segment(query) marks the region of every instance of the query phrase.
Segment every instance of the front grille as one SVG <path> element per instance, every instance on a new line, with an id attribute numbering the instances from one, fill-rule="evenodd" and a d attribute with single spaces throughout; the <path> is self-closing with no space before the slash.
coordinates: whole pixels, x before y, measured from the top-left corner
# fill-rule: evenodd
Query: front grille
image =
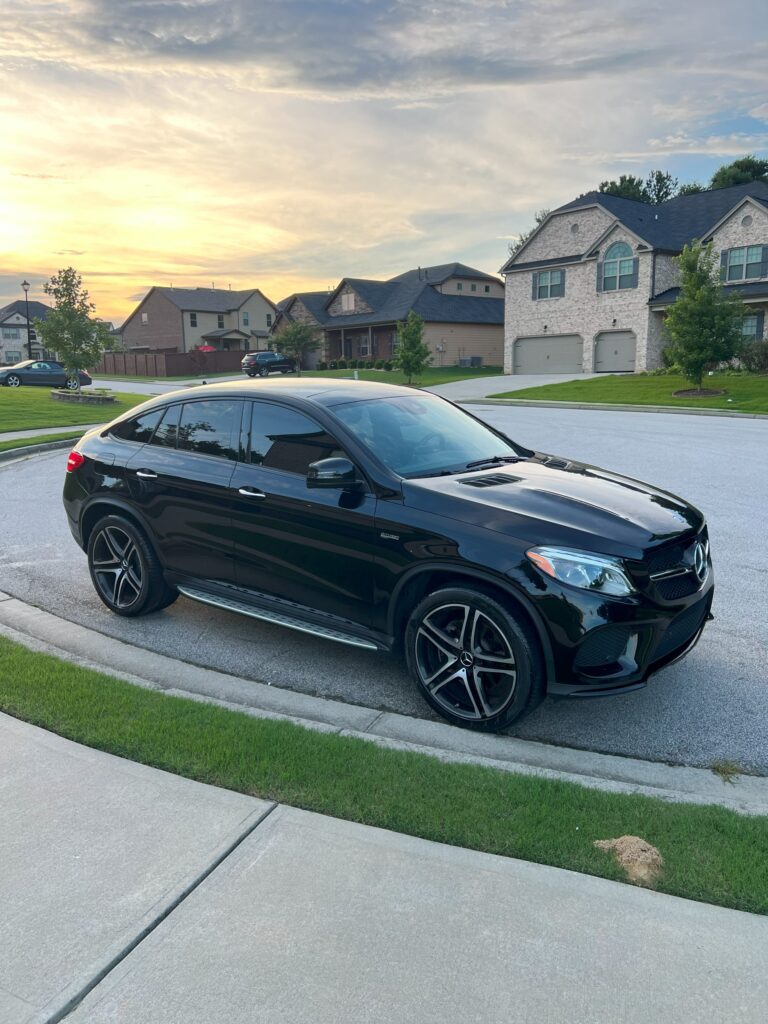
<path id="1" fill-rule="evenodd" d="M 656 581 L 655 586 L 660 597 L 665 600 L 671 601 L 692 595 L 700 588 L 701 584 L 694 572 L 688 572 L 683 575 L 676 576 Z"/>
<path id="2" fill-rule="evenodd" d="M 574 667 L 581 669 L 601 667 L 615 664 L 625 651 L 631 634 L 631 630 L 623 626 L 614 625 L 601 628 L 588 635 L 581 645 L 574 661 Z"/>
<path id="3" fill-rule="evenodd" d="M 666 572 L 681 566 L 685 553 L 694 541 L 692 537 L 681 542 L 677 542 L 669 546 L 658 550 L 652 553 L 648 560 L 648 571 L 650 575 Z"/>
<path id="4" fill-rule="evenodd" d="M 694 551 L 696 544 L 700 541 L 707 547 L 709 546 L 706 526 L 699 534 L 675 541 L 651 553 L 648 557 L 645 565 L 650 578 L 650 585 L 657 598 L 666 601 L 672 601 L 691 596 L 701 589 L 702 583 L 694 573 Z"/>
<path id="5" fill-rule="evenodd" d="M 676 650 L 685 646 L 695 636 L 703 622 L 708 609 L 705 601 L 692 606 L 673 619 L 661 639 L 654 652 L 653 660 L 657 661 Z"/>

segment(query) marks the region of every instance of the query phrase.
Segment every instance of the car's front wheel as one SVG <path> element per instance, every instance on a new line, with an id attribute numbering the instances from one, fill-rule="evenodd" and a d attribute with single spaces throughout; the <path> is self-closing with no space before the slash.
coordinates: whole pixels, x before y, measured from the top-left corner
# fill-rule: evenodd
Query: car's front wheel
<path id="1" fill-rule="evenodd" d="M 455 725 L 488 732 L 503 730 L 535 707 L 544 693 L 544 673 L 536 639 L 528 623 L 515 617 L 499 601 L 482 591 L 463 587 L 451 587 L 436 592 L 423 599 L 412 612 L 406 629 L 405 652 L 408 668 L 425 700 L 443 717 Z"/>
<path id="2" fill-rule="evenodd" d="M 72 377 L 68 377 L 66 380 L 65 385 L 68 390 L 73 391 L 77 390 L 79 382 L 78 382 L 77 378 Z"/>
<path id="3" fill-rule="evenodd" d="M 110 610 L 121 616 L 134 617 L 166 607 L 176 599 L 179 593 L 165 583 L 159 561 L 143 532 L 129 520 L 117 515 L 109 515 L 98 522 L 91 532 L 88 545 L 88 561 L 91 577 L 99 597 Z"/>
<path id="4" fill-rule="evenodd" d="M 22 386 L 22 381 L 20 376 L 15 374 L 10 374 L 6 379 L 6 384 L 8 387 L 12 387 L 16 388 Z"/>

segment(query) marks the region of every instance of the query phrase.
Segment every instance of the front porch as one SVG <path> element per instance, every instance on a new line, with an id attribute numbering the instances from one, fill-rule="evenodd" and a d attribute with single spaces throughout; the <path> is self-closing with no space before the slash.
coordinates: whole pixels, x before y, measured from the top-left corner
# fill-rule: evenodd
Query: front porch
<path id="1" fill-rule="evenodd" d="M 322 358 L 327 361 L 339 359 L 381 359 L 388 360 L 392 358 L 396 340 L 396 325 L 392 323 L 385 325 L 329 329 L 324 332 Z"/>

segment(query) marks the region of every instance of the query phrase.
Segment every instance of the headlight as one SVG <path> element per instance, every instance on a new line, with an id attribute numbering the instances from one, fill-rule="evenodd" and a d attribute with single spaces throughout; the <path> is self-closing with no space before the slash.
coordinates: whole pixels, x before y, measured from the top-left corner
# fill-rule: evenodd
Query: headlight
<path id="1" fill-rule="evenodd" d="M 526 553 L 529 560 L 543 572 L 551 577 L 569 585 L 612 596 L 625 596 L 635 591 L 620 560 L 587 552 L 542 546 L 529 549 Z"/>

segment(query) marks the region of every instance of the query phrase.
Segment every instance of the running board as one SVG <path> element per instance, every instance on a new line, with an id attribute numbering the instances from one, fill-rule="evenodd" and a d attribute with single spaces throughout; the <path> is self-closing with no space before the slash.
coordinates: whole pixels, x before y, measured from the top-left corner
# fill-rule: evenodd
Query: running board
<path id="1" fill-rule="evenodd" d="M 308 623 L 301 619 L 284 613 L 264 610 L 234 599 L 179 585 L 177 588 L 180 593 L 196 601 L 248 616 L 270 623 L 293 629 L 311 635 L 368 650 L 379 651 L 380 647 L 375 643 L 323 625 Z"/>

